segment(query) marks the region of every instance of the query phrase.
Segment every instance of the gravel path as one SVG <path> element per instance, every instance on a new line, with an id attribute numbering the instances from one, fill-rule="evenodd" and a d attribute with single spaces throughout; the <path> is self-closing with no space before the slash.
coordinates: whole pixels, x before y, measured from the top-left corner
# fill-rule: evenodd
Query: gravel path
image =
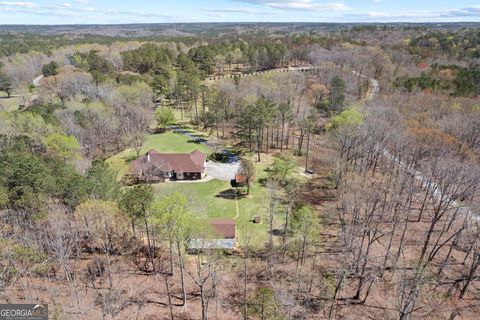
<path id="1" fill-rule="evenodd" d="M 230 181 L 235 178 L 235 175 L 241 165 L 238 161 L 233 163 L 220 163 L 211 161 L 207 161 L 205 165 L 207 176 L 216 178 L 217 179 L 225 181 Z"/>

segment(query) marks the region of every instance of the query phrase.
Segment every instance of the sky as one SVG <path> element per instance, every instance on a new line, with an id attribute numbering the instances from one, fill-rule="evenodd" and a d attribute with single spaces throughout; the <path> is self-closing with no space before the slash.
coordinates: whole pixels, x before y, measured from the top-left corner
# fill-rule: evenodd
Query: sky
<path id="1" fill-rule="evenodd" d="M 59 1 L 34 0 L 24 1 L 0 1 L 0 24 L 99 24 L 144 23 L 193 22 L 439 22 L 480 21 L 480 0 L 469 1 L 465 0 L 339 0 L 205 0 L 201 1 L 187 0 L 81 0 Z"/>

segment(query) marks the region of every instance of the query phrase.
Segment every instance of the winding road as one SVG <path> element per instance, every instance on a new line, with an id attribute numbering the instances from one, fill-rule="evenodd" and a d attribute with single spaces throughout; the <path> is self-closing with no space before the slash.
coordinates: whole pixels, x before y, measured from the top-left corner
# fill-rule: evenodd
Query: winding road
<path id="1" fill-rule="evenodd" d="M 421 172 L 417 170 L 413 170 L 409 169 L 405 163 L 393 155 L 384 147 L 380 146 L 379 148 L 381 151 L 384 157 L 393 161 L 400 167 L 410 172 L 415 179 L 420 182 L 421 186 L 426 190 L 430 191 L 434 199 L 438 201 L 443 201 L 450 204 L 450 206 L 459 210 L 459 212 L 466 214 L 477 221 L 480 221 L 480 214 L 474 212 L 468 207 L 464 206 L 457 201 L 452 199 L 450 195 L 443 193 L 439 185 L 434 182 L 430 180 Z M 379 93 L 380 89 L 378 80 L 369 77 L 359 73 L 355 71 L 351 71 L 354 73 L 364 78 L 369 80 L 370 86 L 366 96 L 367 100 L 371 100 Z"/>
<path id="2" fill-rule="evenodd" d="M 423 188 L 431 191 L 434 199 L 450 202 L 452 207 L 456 208 L 460 211 L 473 217 L 477 220 L 480 220 L 480 214 L 472 212 L 470 208 L 463 206 L 458 202 L 451 199 L 448 195 L 444 195 L 438 185 L 430 180 L 420 171 L 411 172 L 416 180 L 420 182 Z M 232 156 L 227 163 L 221 163 L 209 161 L 206 165 L 207 171 L 209 175 L 221 180 L 228 181 L 233 178 L 239 167 L 239 158 L 228 150 L 222 149 L 222 151 Z M 305 66 L 301 67 L 281 68 L 249 73 L 241 75 L 232 75 L 211 77 L 207 80 L 212 82 L 224 79 L 232 79 L 236 77 L 243 78 L 270 73 L 293 72 L 307 72 L 319 68 L 316 66 Z M 366 100 L 373 100 L 380 91 L 379 81 L 356 71 L 350 71 L 354 74 L 368 80 L 370 84 L 366 96 Z M 384 147 L 380 146 L 381 151 L 385 157 L 396 162 L 398 166 L 408 170 L 406 164 L 394 156 Z M 178 127 L 172 127 L 174 131 L 188 136 L 194 139 L 199 139 L 195 135 Z M 219 142 L 218 144 L 200 140 L 200 142 L 214 149 L 224 148 Z"/>

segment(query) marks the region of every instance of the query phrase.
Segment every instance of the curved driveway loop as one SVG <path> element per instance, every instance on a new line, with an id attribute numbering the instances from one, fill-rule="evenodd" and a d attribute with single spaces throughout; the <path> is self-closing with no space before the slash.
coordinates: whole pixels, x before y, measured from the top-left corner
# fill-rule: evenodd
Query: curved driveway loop
<path id="1" fill-rule="evenodd" d="M 207 177 L 212 177 L 221 180 L 226 181 L 230 181 L 235 178 L 235 174 L 236 174 L 240 166 L 240 162 L 225 163 L 221 163 L 209 161 L 205 163 Z"/>

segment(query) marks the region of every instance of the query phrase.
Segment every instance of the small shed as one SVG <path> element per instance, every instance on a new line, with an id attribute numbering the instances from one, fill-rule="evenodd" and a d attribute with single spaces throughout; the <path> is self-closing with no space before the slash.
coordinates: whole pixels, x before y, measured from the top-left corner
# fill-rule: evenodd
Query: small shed
<path id="1" fill-rule="evenodd" d="M 246 177 L 242 175 L 237 173 L 235 176 L 235 186 L 238 187 L 242 187 L 246 186 Z"/>
<path id="2" fill-rule="evenodd" d="M 193 252 L 205 250 L 234 250 L 236 247 L 236 222 L 232 219 L 212 219 L 207 222 L 211 225 L 215 235 L 213 239 L 206 239 L 194 238 L 190 240 L 188 248 L 189 251 Z"/>

